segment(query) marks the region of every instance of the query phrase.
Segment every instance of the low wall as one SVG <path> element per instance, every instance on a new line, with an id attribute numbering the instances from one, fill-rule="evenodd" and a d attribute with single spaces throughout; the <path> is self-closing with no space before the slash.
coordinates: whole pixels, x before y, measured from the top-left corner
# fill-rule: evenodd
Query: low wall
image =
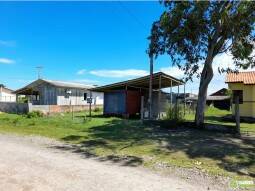
<path id="1" fill-rule="evenodd" d="M 20 114 L 27 113 L 29 110 L 29 108 L 27 103 L 23 103 L 9 102 L 0 102 L 0 111 L 2 112 L 11 113 L 15 113 Z"/>
<path id="2" fill-rule="evenodd" d="M 6 102 L 0 102 L 0 110 L 1 112 L 12 113 L 23 114 L 34 111 L 40 111 L 45 114 L 59 113 L 70 112 L 75 111 L 73 112 L 82 111 L 88 111 L 89 109 L 89 105 L 71 105 L 73 106 L 65 105 L 33 105 L 30 103 L 24 103 Z M 96 108 L 101 108 L 104 106 L 102 105 L 91 105 L 91 109 L 93 110 Z"/>
<path id="3" fill-rule="evenodd" d="M 45 114 L 58 113 L 70 112 L 75 111 L 73 112 L 82 111 L 88 111 L 89 109 L 89 105 L 71 105 L 73 106 L 65 105 L 35 105 L 29 104 L 29 112 L 36 111 L 40 111 Z M 96 108 L 101 108 L 104 106 L 102 105 L 91 105 L 91 109 L 94 110 Z"/>

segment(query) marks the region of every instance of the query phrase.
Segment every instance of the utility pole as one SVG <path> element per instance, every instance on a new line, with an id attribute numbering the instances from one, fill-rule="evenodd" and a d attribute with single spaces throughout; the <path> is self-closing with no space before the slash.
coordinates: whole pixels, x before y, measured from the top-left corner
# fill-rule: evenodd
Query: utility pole
<path id="1" fill-rule="evenodd" d="M 152 90 L 153 74 L 153 55 L 150 55 L 150 73 L 149 88 L 149 119 L 152 119 Z"/>
<path id="2" fill-rule="evenodd" d="M 42 78 L 41 73 L 41 72 L 43 68 L 43 66 L 38 66 L 36 67 L 37 71 L 38 79 L 41 79 Z"/>

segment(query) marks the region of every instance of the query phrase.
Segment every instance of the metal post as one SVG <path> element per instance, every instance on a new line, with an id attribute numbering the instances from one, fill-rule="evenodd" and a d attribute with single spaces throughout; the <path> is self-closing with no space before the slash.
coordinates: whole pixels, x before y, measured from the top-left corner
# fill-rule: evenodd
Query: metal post
<path id="1" fill-rule="evenodd" d="M 186 83 L 184 83 L 184 115 L 185 117 L 186 109 Z"/>
<path id="2" fill-rule="evenodd" d="M 171 78 L 171 82 L 170 93 L 170 107 L 172 113 L 172 100 L 173 102 L 172 95 L 172 80 Z"/>
<path id="3" fill-rule="evenodd" d="M 89 115 L 91 118 L 91 111 L 92 97 L 92 93 L 93 92 L 89 91 L 90 93 L 90 97 L 89 110 Z"/>
<path id="4" fill-rule="evenodd" d="M 178 84 L 178 90 L 176 102 L 176 119 L 180 118 L 179 117 L 179 93 L 180 89 Z"/>
<path id="5" fill-rule="evenodd" d="M 160 112 L 161 106 L 160 108 L 161 94 L 161 76 L 160 74 L 159 81 L 159 87 L 158 92 L 159 90 L 158 95 L 158 108 L 157 106 L 158 110 L 158 119 L 160 119 Z"/>
<path id="6" fill-rule="evenodd" d="M 150 73 L 149 88 L 149 119 L 152 119 L 152 90 L 153 74 L 153 56 L 150 56 Z"/>

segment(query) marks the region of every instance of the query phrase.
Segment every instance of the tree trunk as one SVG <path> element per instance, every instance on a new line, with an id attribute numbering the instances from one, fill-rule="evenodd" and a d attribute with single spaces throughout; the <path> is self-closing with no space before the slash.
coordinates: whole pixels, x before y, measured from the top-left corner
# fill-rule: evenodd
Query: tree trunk
<path id="1" fill-rule="evenodd" d="M 213 77 L 213 71 L 212 66 L 213 56 L 211 55 L 209 55 L 206 60 L 204 66 L 201 76 L 199 90 L 197 106 L 196 111 L 195 122 L 197 127 L 202 128 L 204 127 L 204 113 L 206 104 L 207 92 L 208 86 Z"/>

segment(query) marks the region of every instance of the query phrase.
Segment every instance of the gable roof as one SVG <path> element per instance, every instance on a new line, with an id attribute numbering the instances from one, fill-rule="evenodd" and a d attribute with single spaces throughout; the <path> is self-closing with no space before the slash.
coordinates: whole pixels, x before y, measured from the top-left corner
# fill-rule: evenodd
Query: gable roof
<path id="1" fill-rule="evenodd" d="M 15 91 L 15 93 L 22 93 L 26 92 L 32 88 L 44 83 L 46 83 L 52 85 L 56 87 L 68 88 L 83 89 L 89 89 L 94 87 L 96 86 L 91 85 L 87 85 L 79 83 L 68 82 L 60 81 L 49 80 L 43 79 L 40 79 L 36 80 L 26 86 Z"/>
<path id="2" fill-rule="evenodd" d="M 228 94 L 228 89 L 227 88 L 223 88 L 209 95 L 212 96 L 227 96 Z"/>
<path id="3" fill-rule="evenodd" d="M 83 89 L 87 89 L 95 87 L 94 85 L 87 85 L 79 83 L 75 83 L 71 82 L 59 81 L 51 80 L 41 79 L 44 81 L 48 83 L 57 87 L 61 87 L 74 88 Z"/>
<path id="4" fill-rule="evenodd" d="M 4 84 L 0 84 L 0 86 L 2 89 L 2 91 L 4 91 L 8 93 L 12 93 L 14 91 L 11 89 L 7 88 Z"/>
<path id="5" fill-rule="evenodd" d="M 255 84 L 255 71 L 248 71 L 250 72 L 246 72 L 232 73 L 228 73 L 226 77 L 226 81 L 224 82 L 229 83 L 242 83 L 248 85 L 250 85 Z"/>

